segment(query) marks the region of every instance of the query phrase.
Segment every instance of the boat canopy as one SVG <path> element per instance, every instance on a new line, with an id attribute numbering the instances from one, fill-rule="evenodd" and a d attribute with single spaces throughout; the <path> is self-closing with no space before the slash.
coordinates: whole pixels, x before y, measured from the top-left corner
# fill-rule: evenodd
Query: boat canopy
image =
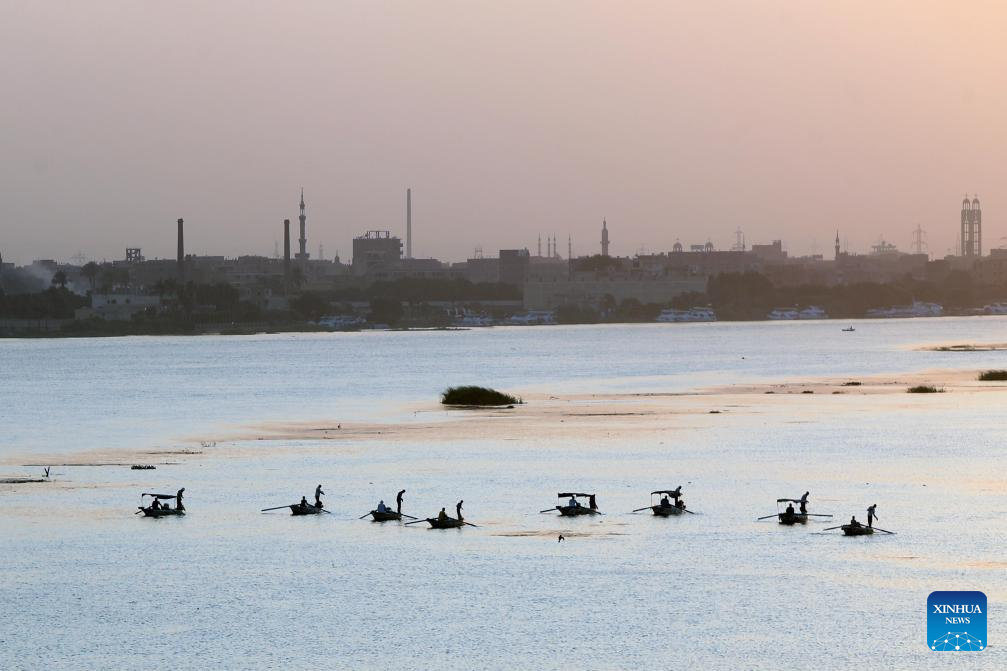
<path id="1" fill-rule="evenodd" d="M 166 500 L 167 499 L 175 499 L 176 495 L 159 494 L 151 493 L 142 493 L 141 498 L 145 496 L 149 496 L 156 499 Z"/>
<path id="2" fill-rule="evenodd" d="M 680 487 L 679 489 L 669 490 L 658 490 L 651 492 L 651 495 L 660 494 L 679 495 L 681 494 Z"/>
<path id="3" fill-rule="evenodd" d="M 593 496 L 592 494 L 582 493 L 558 493 L 558 498 L 577 497 L 588 497 Z"/>
<path id="4" fill-rule="evenodd" d="M 779 498 L 778 500 L 777 498 L 777 503 L 787 502 L 800 503 L 802 499 L 783 498 Z"/>

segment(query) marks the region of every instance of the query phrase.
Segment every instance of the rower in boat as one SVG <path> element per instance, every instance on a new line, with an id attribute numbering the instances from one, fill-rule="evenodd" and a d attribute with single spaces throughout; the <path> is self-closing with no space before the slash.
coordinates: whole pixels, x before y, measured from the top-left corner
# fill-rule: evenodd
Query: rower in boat
<path id="1" fill-rule="evenodd" d="M 384 504 L 383 500 L 380 500 L 378 505 L 376 509 L 377 512 L 383 513 L 388 512 L 388 507 Z"/>
<path id="2" fill-rule="evenodd" d="M 320 508 L 324 507 L 321 501 L 321 496 L 325 494 L 325 493 L 322 489 L 321 483 L 316 487 L 315 494 L 315 507 Z"/>
<path id="3" fill-rule="evenodd" d="M 442 508 L 438 515 L 437 520 L 440 523 L 446 523 L 450 519 L 446 512 L 445 507 Z"/>
<path id="4" fill-rule="evenodd" d="M 396 511 L 400 516 L 402 511 L 403 496 L 406 491 L 405 489 L 398 491 L 396 498 Z"/>
<path id="5" fill-rule="evenodd" d="M 185 488 L 183 487 L 177 491 L 175 498 L 176 500 L 176 509 L 179 511 L 183 511 L 185 510 L 184 506 L 182 502 L 183 495 Z"/>
<path id="6" fill-rule="evenodd" d="M 601 514 L 597 506 L 596 499 L 596 495 L 585 493 L 558 493 L 558 499 L 568 499 L 566 505 L 558 505 L 554 507 L 563 516 L 568 516 L 591 515 Z M 584 506 L 580 501 L 581 498 L 588 498 L 588 505 Z M 548 512 L 553 509 L 548 509 L 540 512 Z"/>
<path id="7" fill-rule="evenodd" d="M 463 500 L 460 500 L 456 505 L 456 514 L 459 521 L 463 521 L 462 510 L 463 504 Z"/>
<path id="8" fill-rule="evenodd" d="M 807 514 L 807 505 L 809 494 L 807 490 L 799 500 L 800 504 L 800 510 L 801 514 Z"/>
<path id="9" fill-rule="evenodd" d="M 873 527 L 873 523 L 877 518 L 876 514 L 876 510 L 877 504 L 873 504 L 867 508 L 868 520 L 868 527 Z"/>

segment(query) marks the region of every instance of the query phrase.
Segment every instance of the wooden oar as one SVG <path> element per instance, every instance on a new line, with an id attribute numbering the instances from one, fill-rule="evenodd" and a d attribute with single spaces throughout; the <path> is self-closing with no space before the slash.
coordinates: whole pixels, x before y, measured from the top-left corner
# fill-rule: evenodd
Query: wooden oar
<path id="1" fill-rule="evenodd" d="M 334 514 L 329 511 L 323 508 L 319 508 L 320 511 L 329 514 Z"/>
<path id="2" fill-rule="evenodd" d="M 648 510 L 652 508 L 652 506 L 648 506 L 643 508 L 642 508 L 631 511 L 633 513 L 639 512 L 644 510 Z"/>
<path id="3" fill-rule="evenodd" d="M 369 512 L 359 518 L 357 519 L 363 519 L 371 515 L 371 512 Z"/>
<path id="4" fill-rule="evenodd" d="M 881 531 L 888 534 L 895 535 L 895 532 L 891 532 L 877 527 L 869 527 L 872 528 L 876 531 Z"/>
<path id="5" fill-rule="evenodd" d="M 692 514 L 699 514 L 695 512 L 684 508 L 682 510 L 687 513 Z"/>
<path id="6" fill-rule="evenodd" d="M 837 526 L 829 528 L 824 529 L 823 531 L 833 530 L 842 528 L 843 525 L 839 525 L 841 526 Z"/>
<path id="7" fill-rule="evenodd" d="M 478 525 L 465 521 L 463 521 L 465 525 L 472 526 L 478 528 Z"/>
<path id="8" fill-rule="evenodd" d="M 285 506 L 271 507 L 273 508 L 262 509 L 261 512 L 263 512 L 275 510 L 279 509 L 288 508 L 291 506 L 289 505 L 283 505 Z M 291 504 L 294 505 L 300 505 L 298 504 Z"/>
<path id="9" fill-rule="evenodd" d="M 832 517 L 834 516 L 831 514 L 819 514 L 805 513 L 805 515 L 810 516 Z"/>
<path id="10" fill-rule="evenodd" d="M 768 519 L 774 517 L 776 517 L 780 514 L 773 514 L 771 515 L 764 516 L 756 519 L 758 520 L 756 521 L 762 521 L 760 520 Z"/>
<path id="11" fill-rule="evenodd" d="M 428 521 L 425 519 L 418 519 L 414 521 L 403 524 L 405 525 L 409 525 L 419 523 Z"/>
<path id="12" fill-rule="evenodd" d="M 407 517 L 414 520 L 419 520 L 416 517 L 402 513 L 398 513 L 403 517 Z"/>
<path id="13" fill-rule="evenodd" d="M 556 507 L 555 507 L 539 511 L 541 513 L 553 512 L 557 510 Z"/>

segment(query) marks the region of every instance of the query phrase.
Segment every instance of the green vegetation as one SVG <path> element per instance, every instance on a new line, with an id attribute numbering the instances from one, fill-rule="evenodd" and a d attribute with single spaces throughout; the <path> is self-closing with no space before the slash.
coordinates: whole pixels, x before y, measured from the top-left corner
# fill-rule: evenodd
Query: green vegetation
<path id="1" fill-rule="evenodd" d="M 930 385 L 918 385 L 907 388 L 907 393 L 942 393 L 945 391 L 944 388 L 938 388 L 934 386 Z"/>
<path id="2" fill-rule="evenodd" d="M 980 373 L 977 380 L 984 381 L 1007 381 L 1007 370 L 991 370 Z"/>
<path id="3" fill-rule="evenodd" d="M 492 389 L 478 386 L 462 386 L 460 387 L 451 387 L 444 391 L 441 398 L 441 403 L 445 405 L 486 406 L 502 406 L 520 404 L 524 402 L 520 399 Z"/>
<path id="4" fill-rule="evenodd" d="M 6 294 L 0 288 L 0 318 L 29 319 L 68 319 L 73 318 L 75 309 L 89 305 L 90 300 L 86 297 L 74 293 L 63 287 L 58 288 L 54 285 L 47 290 L 35 293 Z"/>
<path id="5" fill-rule="evenodd" d="M 842 386 L 860 386 L 863 384 L 859 381 L 849 381 L 842 383 L 841 387 Z"/>

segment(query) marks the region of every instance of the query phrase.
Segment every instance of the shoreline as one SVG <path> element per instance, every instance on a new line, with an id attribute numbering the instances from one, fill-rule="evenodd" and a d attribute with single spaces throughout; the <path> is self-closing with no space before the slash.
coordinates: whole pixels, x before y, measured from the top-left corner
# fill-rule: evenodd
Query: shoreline
<path id="1" fill-rule="evenodd" d="M 925 369 L 898 375 L 887 374 L 847 378 L 819 377 L 784 381 L 695 388 L 687 391 L 565 394 L 524 393 L 525 404 L 513 407 L 449 409 L 433 402 L 389 409 L 386 415 L 408 415 L 401 421 L 356 422 L 320 417 L 312 420 L 247 422 L 196 436 L 179 436 L 171 439 L 176 445 L 164 448 L 123 448 L 37 453 L 12 453 L 0 459 L 0 478 L 36 478 L 35 473 L 14 473 L 8 471 L 49 466 L 78 467 L 129 467 L 133 465 L 178 466 L 206 459 L 252 459 L 265 447 L 271 454 L 301 450 L 304 446 L 289 443 L 310 443 L 313 454 L 355 451 L 362 444 L 385 442 L 425 444 L 471 440 L 490 435 L 496 440 L 530 441 L 587 439 L 601 435 L 646 435 L 670 429 L 701 429 L 734 415 L 771 414 L 799 402 L 801 412 L 879 412 L 878 399 L 888 399 L 902 408 L 932 406 L 935 400 L 1007 391 L 1007 383 L 977 381 L 979 370 L 951 369 Z M 919 395 L 905 393 L 908 387 L 921 384 L 940 386 L 946 393 Z"/>

